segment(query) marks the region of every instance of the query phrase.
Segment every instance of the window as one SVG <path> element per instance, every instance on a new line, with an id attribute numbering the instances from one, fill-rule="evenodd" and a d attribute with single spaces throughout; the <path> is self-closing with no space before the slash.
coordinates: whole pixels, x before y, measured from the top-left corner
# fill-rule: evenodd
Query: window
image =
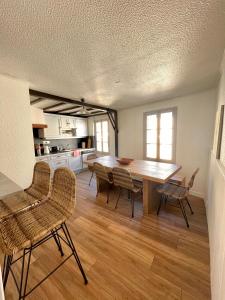
<path id="1" fill-rule="evenodd" d="M 96 121 L 95 123 L 95 127 L 96 145 L 96 150 L 99 152 L 108 153 L 109 151 L 109 140 L 108 125 L 108 121 L 106 120 L 102 120 L 100 121 Z"/>
<path id="2" fill-rule="evenodd" d="M 145 116 L 145 158 L 158 161 L 175 161 L 175 151 L 176 117 L 176 108 L 171 108 L 173 109 L 162 110 L 155 112 L 146 113 Z"/>

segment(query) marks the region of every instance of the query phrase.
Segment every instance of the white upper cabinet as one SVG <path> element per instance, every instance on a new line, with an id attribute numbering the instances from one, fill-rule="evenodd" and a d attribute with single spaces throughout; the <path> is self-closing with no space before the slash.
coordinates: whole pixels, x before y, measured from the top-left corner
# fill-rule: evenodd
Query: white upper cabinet
<path id="1" fill-rule="evenodd" d="M 74 117 L 60 116 L 60 124 L 62 129 L 67 129 L 67 130 L 71 129 L 76 128 L 76 118 Z"/>
<path id="2" fill-rule="evenodd" d="M 58 138 L 60 135 L 60 120 L 59 116 L 51 114 L 45 114 L 45 123 L 46 123 L 48 127 L 45 129 L 44 130 L 44 134 L 45 138 Z"/>
<path id="3" fill-rule="evenodd" d="M 59 115 L 48 114 L 44 114 L 45 118 L 45 123 L 46 123 L 48 127 L 44 131 L 44 137 L 49 139 L 60 138 L 69 138 L 84 137 L 88 135 L 87 120 L 88 119 L 82 118 L 74 117 Z M 75 130 L 76 135 L 74 135 L 74 131 L 72 134 L 72 129 L 75 129 L 76 127 L 76 132 Z"/>
<path id="4" fill-rule="evenodd" d="M 76 129 L 77 135 L 77 137 L 84 137 L 88 135 L 87 123 L 87 119 L 85 118 L 76 118 L 76 125 L 77 131 Z"/>

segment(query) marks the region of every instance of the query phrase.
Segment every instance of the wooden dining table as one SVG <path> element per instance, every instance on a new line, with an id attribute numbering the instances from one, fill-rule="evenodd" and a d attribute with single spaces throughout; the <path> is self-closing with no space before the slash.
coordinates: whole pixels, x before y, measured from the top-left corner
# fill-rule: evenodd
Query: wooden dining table
<path id="1" fill-rule="evenodd" d="M 158 205 L 159 199 L 159 195 L 156 190 L 156 185 L 165 183 L 181 169 L 181 166 L 171 163 L 158 162 L 146 160 L 134 160 L 128 165 L 122 165 L 116 160 L 119 158 L 112 156 L 103 156 L 95 159 L 89 160 L 85 162 L 87 164 L 91 166 L 96 162 L 100 163 L 107 168 L 110 173 L 113 167 L 120 167 L 126 169 L 130 172 L 132 176 L 136 177 L 143 181 L 143 210 L 144 214 L 153 213 Z"/>

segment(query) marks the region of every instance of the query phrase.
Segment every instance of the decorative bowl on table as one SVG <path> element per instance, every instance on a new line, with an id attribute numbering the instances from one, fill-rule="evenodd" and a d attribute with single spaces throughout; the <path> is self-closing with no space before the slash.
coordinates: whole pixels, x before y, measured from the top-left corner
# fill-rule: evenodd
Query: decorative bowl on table
<path id="1" fill-rule="evenodd" d="M 122 165 L 129 165 L 133 160 L 134 159 L 126 158 L 119 158 L 121 159 L 117 159 L 117 162 Z"/>

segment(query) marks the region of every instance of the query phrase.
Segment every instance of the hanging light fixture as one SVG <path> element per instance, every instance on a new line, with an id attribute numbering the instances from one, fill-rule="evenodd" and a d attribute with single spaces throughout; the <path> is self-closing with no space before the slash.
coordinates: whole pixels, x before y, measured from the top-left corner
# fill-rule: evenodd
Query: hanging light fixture
<path id="1" fill-rule="evenodd" d="M 91 114 L 90 113 L 86 108 L 84 105 L 85 100 L 82 98 L 81 101 L 82 105 L 83 103 L 81 110 L 77 111 L 76 114 L 83 115 Z"/>

